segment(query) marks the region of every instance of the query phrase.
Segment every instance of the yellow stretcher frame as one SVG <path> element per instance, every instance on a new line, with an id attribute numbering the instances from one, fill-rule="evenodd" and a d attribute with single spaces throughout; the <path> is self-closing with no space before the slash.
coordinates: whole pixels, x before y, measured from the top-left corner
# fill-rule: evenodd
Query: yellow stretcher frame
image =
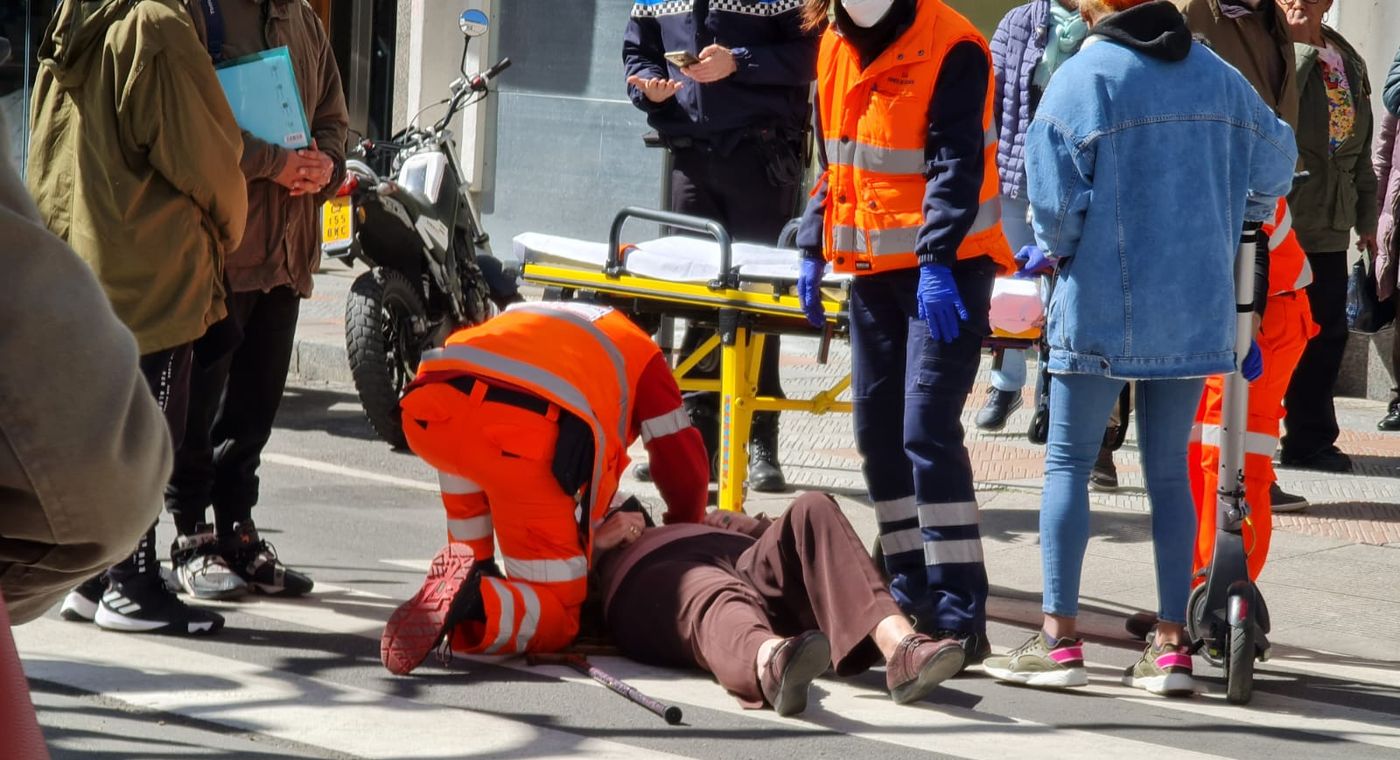
<path id="1" fill-rule="evenodd" d="M 742 287 L 731 265 L 730 237 L 720 224 L 706 219 L 648 209 L 626 208 L 615 218 L 609 244 L 610 260 L 603 271 L 546 263 L 524 263 L 522 275 L 527 282 L 561 290 L 563 298 L 574 292 L 584 292 L 625 310 L 662 314 L 715 325 L 718 332 L 678 362 L 672 371 L 682 391 L 707 391 L 719 393 L 720 435 L 718 508 L 742 512 L 747 468 L 746 449 L 754 413 L 762 411 L 800 411 L 816 414 L 851 412 L 852 404 L 837 399 L 851 384 L 850 372 L 811 398 L 779 398 L 757 394 L 758 371 L 767 334 L 798 334 L 822 337 L 821 362 L 833 335 L 845 331 L 846 307 L 844 300 L 823 299 L 828 325 L 823 332 L 808 323 L 798 298 L 774 287 L 766 292 Z M 721 275 L 709 283 L 674 282 L 628 274 L 619 255 L 621 225 L 628 219 L 651 221 L 682 229 L 710 233 L 721 247 Z M 691 372 L 717 349 L 720 353 L 719 380 L 689 377 Z"/>

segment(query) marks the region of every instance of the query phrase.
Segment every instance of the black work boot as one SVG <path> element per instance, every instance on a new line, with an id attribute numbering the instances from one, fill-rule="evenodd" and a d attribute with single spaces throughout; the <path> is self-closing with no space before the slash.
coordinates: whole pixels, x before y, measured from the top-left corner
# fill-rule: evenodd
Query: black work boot
<path id="1" fill-rule="evenodd" d="M 1400 431 L 1400 390 L 1396 390 L 1397 396 L 1391 400 L 1388 409 L 1388 413 L 1377 425 L 1378 430 L 1387 432 Z"/>
<path id="2" fill-rule="evenodd" d="M 756 491 L 767 493 L 780 493 L 786 491 L 786 481 L 778 463 L 777 455 L 778 445 L 778 415 L 774 412 L 760 412 L 755 414 L 748 449 L 749 458 L 747 484 Z"/>
<path id="3" fill-rule="evenodd" d="M 716 482 L 718 478 L 719 433 L 719 419 L 716 404 L 711 393 L 691 393 L 684 398 L 684 407 L 693 427 L 700 433 L 706 450 L 707 458 L 710 463 L 709 482 Z M 649 462 L 643 462 L 633 467 L 633 477 L 642 482 L 654 482 Z"/>

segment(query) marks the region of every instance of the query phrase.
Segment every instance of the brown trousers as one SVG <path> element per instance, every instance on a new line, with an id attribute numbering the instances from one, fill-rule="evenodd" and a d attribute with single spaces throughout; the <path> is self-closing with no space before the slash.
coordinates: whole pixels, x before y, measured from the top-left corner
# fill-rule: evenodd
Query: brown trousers
<path id="1" fill-rule="evenodd" d="M 870 635 L 883 618 L 901 613 L 888 593 L 863 545 L 833 499 L 820 493 L 805 493 L 756 540 L 746 535 L 692 525 L 655 528 L 647 533 L 678 532 L 676 540 L 639 542 L 633 546 L 647 554 L 611 564 L 626 573 L 622 579 L 603 579 L 603 587 L 616 589 L 605 602 L 609 633 L 627 656 L 646 663 L 675 667 L 699 667 L 708 671 L 746 706 L 762 706 L 763 699 L 754 664 L 762 642 L 819 628 L 830 638 L 837 674 L 851 675 L 864 671 L 882 658 Z"/>

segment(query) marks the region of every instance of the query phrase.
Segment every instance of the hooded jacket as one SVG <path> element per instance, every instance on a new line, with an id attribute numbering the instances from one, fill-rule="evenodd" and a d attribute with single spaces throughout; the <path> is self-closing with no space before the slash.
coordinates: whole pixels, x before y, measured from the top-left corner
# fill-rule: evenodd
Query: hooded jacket
<path id="1" fill-rule="evenodd" d="M 1271 221 L 1278 197 L 1289 191 L 1297 153 L 1290 128 L 1275 116 L 1238 71 L 1193 38 L 1171 3 L 1154 2 L 1100 19 L 1083 49 L 1060 69 L 1048 87 L 1027 136 L 1029 196 L 1036 235 L 1041 247 L 1063 261 L 1048 313 L 1049 370 L 1058 374 L 1091 374 L 1127 379 L 1191 378 L 1228 372 L 1234 369 L 1234 259 L 1245 220 Z"/>
<path id="2" fill-rule="evenodd" d="M 44 223 L 94 269 L 119 317 L 135 335 L 142 355 L 192 342 L 225 313 L 222 284 L 224 255 L 241 241 L 247 214 L 246 187 L 238 163 L 243 149 L 239 130 L 190 16 L 179 0 L 66 0 L 50 24 L 38 52 L 40 66 L 34 90 L 28 179 Z"/>
<path id="3" fill-rule="evenodd" d="M 348 114 L 339 72 L 329 41 L 315 12 L 303 0 L 262 0 L 266 4 L 262 50 L 288 46 L 306 119 L 318 148 L 336 163 L 331 179 L 319 194 L 292 197 L 289 191 L 273 181 L 287 161 L 287 150 L 244 132 L 241 168 L 248 181 L 249 214 L 243 243 L 230 253 L 225 266 L 229 285 L 234 292 L 265 291 L 288 284 L 302 297 L 310 297 L 319 260 L 319 205 L 335 194 L 343 178 L 348 126 Z"/>
<path id="4" fill-rule="evenodd" d="M 1295 72 L 1292 41 L 1271 0 L 1260 4 L 1260 11 L 1236 18 L 1227 15 L 1222 11 L 1219 0 L 1172 0 L 1185 17 L 1192 32 L 1203 37 L 1212 50 L 1242 73 L 1269 107 L 1292 127 L 1297 128 L 1299 87 Z"/>

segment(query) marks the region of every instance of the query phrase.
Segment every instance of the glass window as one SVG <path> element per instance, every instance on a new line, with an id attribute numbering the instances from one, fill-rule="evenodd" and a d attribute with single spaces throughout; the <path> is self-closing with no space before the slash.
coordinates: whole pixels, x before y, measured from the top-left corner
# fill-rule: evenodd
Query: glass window
<path id="1" fill-rule="evenodd" d="M 7 158 L 19 166 L 22 172 L 27 157 L 28 139 L 28 108 L 37 66 L 36 51 L 56 4 L 55 0 L 32 0 L 18 4 L 11 3 L 0 6 L 0 36 L 8 41 L 11 49 L 9 59 L 0 65 L 0 111 L 6 128 L 5 141 L 10 149 Z"/>

